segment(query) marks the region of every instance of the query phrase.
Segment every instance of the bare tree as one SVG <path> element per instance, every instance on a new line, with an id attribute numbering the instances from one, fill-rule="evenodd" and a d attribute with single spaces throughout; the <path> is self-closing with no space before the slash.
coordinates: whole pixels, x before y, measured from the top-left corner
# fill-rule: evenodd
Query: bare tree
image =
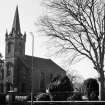
<path id="1" fill-rule="evenodd" d="M 67 76 L 69 77 L 70 81 L 74 82 L 72 83 L 79 82 L 83 82 L 84 79 L 82 75 L 81 77 L 81 74 L 76 70 L 72 70 L 74 69 L 70 70 L 67 70 Z"/>
<path id="2" fill-rule="evenodd" d="M 48 0 L 46 3 L 50 10 L 51 10 L 48 16 L 45 16 L 40 19 L 41 24 L 42 28 L 41 28 L 45 33 L 45 34 L 54 39 L 59 43 L 61 49 L 59 50 L 62 51 L 74 51 L 76 56 L 77 57 L 81 55 L 81 56 L 86 57 L 93 63 L 94 67 L 95 70 L 99 73 L 100 89 L 100 99 L 103 100 L 104 100 L 104 63 L 105 45 L 105 6 L 103 5 L 101 0 Z"/>
<path id="3" fill-rule="evenodd" d="M 67 73 L 67 75 L 70 80 L 71 81 L 72 81 L 74 89 L 78 90 L 79 92 L 80 90 L 80 89 L 83 83 L 84 78 L 83 77 L 77 70 L 69 70 L 68 68 Z"/>

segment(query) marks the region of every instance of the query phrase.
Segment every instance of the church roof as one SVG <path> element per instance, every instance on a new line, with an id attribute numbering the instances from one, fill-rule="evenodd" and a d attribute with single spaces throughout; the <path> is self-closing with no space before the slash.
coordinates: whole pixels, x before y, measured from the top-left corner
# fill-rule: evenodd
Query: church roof
<path id="1" fill-rule="evenodd" d="M 14 18 L 12 27 L 12 31 L 15 31 L 17 33 L 15 34 L 21 33 L 20 25 L 19 14 L 18 10 L 18 6 L 17 5 Z"/>
<path id="2" fill-rule="evenodd" d="M 42 68 L 43 69 L 47 68 L 47 69 L 51 67 L 52 68 L 53 66 L 53 68 L 63 72 L 64 71 L 65 73 L 65 70 L 63 69 L 58 65 L 50 59 L 48 59 L 37 57 L 33 57 L 33 64 L 34 68 L 41 69 Z M 20 58 L 21 60 L 28 69 L 31 69 L 32 67 L 32 56 L 25 55 L 25 56 Z"/>

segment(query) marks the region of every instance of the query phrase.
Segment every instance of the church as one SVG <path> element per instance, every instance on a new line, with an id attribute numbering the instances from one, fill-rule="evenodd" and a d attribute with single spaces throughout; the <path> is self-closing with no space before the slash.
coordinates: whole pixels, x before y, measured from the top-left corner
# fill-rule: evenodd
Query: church
<path id="1" fill-rule="evenodd" d="M 12 28 L 10 33 L 9 34 L 6 30 L 5 39 L 5 62 L 6 60 L 4 67 L 4 77 L 2 83 L 3 91 L 6 92 L 10 91 L 11 90 L 17 91 L 19 93 L 30 93 L 30 92 L 32 88 L 34 92 L 41 92 L 45 91 L 45 89 L 53 77 L 53 76 L 60 75 L 66 75 L 65 69 L 64 71 L 59 65 L 58 65 L 50 59 L 47 59 L 38 57 L 34 57 L 27 55 L 25 55 L 25 51 L 26 35 L 27 37 L 26 33 L 22 34 L 21 31 L 19 16 L 18 7 L 17 5 L 14 18 Z M 32 64 L 32 60 L 33 58 L 33 62 Z M 33 66 L 33 70 L 32 72 L 32 68 Z"/>

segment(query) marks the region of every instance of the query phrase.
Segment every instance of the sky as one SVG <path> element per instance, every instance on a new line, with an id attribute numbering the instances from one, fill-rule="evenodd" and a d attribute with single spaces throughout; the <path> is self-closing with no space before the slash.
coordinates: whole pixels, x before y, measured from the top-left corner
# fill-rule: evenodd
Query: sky
<path id="1" fill-rule="evenodd" d="M 7 30 L 9 34 L 11 30 L 16 7 L 18 5 L 20 21 L 20 25 L 21 27 L 22 33 L 26 32 L 27 36 L 26 43 L 26 54 L 28 55 L 32 55 L 32 35 L 31 37 L 30 32 L 33 32 L 34 36 L 34 56 L 43 57 L 43 58 L 53 59 L 54 61 L 55 62 L 63 67 L 65 65 L 62 59 L 57 57 L 50 57 L 48 58 L 48 56 L 46 57 L 48 51 L 45 43 L 49 39 L 46 37 L 41 36 L 39 32 L 38 31 L 38 26 L 37 26 L 34 24 L 38 21 L 39 17 L 44 15 L 45 13 L 46 15 L 46 11 L 44 7 L 42 7 L 41 2 L 43 0 L 0 0 L 0 33 L 0 51 L 4 57 L 5 55 L 5 36 L 6 30 Z M 72 70 L 77 70 L 85 79 L 91 77 L 96 77 L 97 75 L 96 71 L 93 68 L 93 64 L 92 66 L 91 62 L 86 59 L 85 59 L 81 61 L 80 62 L 69 67 Z"/>

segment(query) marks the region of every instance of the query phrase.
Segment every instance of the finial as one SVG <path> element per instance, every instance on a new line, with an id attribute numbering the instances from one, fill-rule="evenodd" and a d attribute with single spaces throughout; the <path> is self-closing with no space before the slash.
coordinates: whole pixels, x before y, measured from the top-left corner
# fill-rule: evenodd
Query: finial
<path id="1" fill-rule="evenodd" d="M 8 32 L 6 28 L 6 36 L 8 36 Z"/>
<path id="2" fill-rule="evenodd" d="M 8 34 L 7 28 L 6 30 L 6 34 Z"/>
<path id="3" fill-rule="evenodd" d="M 26 32 L 24 32 L 24 37 L 23 35 L 25 42 L 26 40 Z"/>
<path id="4" fill-rule="evenodd" d="M 5 39 L 9 38 L 8 37 L 8 32 L 6 28 Z"/>

